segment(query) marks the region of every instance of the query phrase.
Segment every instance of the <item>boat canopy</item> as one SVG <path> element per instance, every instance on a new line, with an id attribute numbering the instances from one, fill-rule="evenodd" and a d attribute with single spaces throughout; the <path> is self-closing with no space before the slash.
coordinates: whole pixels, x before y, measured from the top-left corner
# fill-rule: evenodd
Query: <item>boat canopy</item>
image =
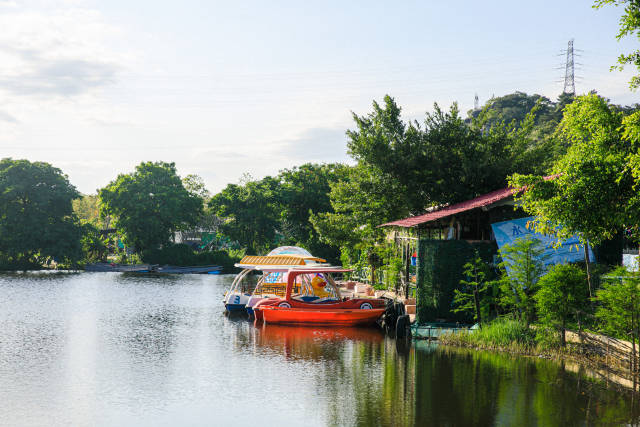
<path id="1" fill-rule="evenodd" d="M 311 256 L 299 255 L 292 255 L 260 256 L 246 256 L 238 263 L 234 266 L 241 268 L 254 268 L 258 266 L 303 266 L 309 263 L 323 263 L 327 260 L 320 258 Z"/>
<path id="2" fill-rule="evenodd" d="M 285 255 L 297 255 L 309 257 L 312 257 L 312 254 L 305 249 L 300 247 L 294 246 L 281 246 L 274 249 L 266 255 L 268 256 Z"/>

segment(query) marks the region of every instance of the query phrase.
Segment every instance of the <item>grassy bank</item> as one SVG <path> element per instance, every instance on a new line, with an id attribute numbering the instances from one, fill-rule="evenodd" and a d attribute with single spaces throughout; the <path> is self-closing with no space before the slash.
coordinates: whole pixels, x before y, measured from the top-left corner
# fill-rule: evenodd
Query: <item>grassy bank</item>
<path id="1" fill-rule="evenodd" d="M 535 332 L 523 322 L 510 319 L 498 319 L 485 325 L 480 329 L 454 333 L 446 334 L 439 337 L 440 341 L 445 344 L 489 350 L 501 350 L 513 352 L 521 354 L 534 354 L 538 349 Z"/>
<path id="2" fill-rule="evenodd" d="M 587 332 L 580 333 L 568 332 L 567 345 L 563 347 L 559 345 L 559 339 L 538 327 L 527 326 L 523 321 L 506 318 L 500 318 L 484 325 L 481 329 L 445 334 L 439 337 L 439 341 L 445 345 L 477 349 L 498 351 L 521 355 L 547 358 L 574 362 L 585 366 L 597 372 L 601 377 L 609 380 L 613 378 L 620 384 L 627 382 L 635 388 L 638 378 L 636 373 L 636 380 L 630 370 L 630 362 L 631 350 L 627 342 Z"/>

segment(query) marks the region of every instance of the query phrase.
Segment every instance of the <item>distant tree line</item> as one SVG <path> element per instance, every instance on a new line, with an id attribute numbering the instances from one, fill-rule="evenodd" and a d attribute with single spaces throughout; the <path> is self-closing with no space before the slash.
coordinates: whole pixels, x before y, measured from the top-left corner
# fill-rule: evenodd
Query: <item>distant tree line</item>
<path id="1" fill-rule="evenodd" d="M 489 100 L 481 110 L 469 112 L 464 119 L 455 103 L 446 111 L 437 106 L 420 122 L 404 122 L 395 100 L 388 96 L 367 115 L 353 115 L 354 127 L 346 132 L 348 151 L 356 165 L 307 163 L 258 180 L 245 176 L 238 184 L 230 184 L 218 193 L 210 196 L 202 179 L 194 174 L 179 178 L 174 163 L 142 162 L 132 173 L 121 174 L 94 195 L 81 196 L 60 170 L 43 162 L 3 159 L 0 166 L 0 231 L 4 237 L 0 243 L 1 268 L 30 268 L 49 263 L 68 265 L 104 259 L 112 252 L 124 254 L 124 246 L 138 254 L 172 245 L 175 234 L 196 235 L 197 231 L 213 231 L 217 239 L 228 243 L 211 249 L 236 249 L 250 253 L 264 253 L 279 245 L 299 245 L 333 262 L 355 263 L 379 249 L 382 231 L 377 225 L 406 216 L 423 212 L 429 207 L 462 201 L 507 185 L 512 175 L 514 185 L 538 183 L 542 174 L 557 173 L 566 177 L 545 186 L 567 181 L 581 183 L 589 171 L 565 171 L 563 165 L 578 165 L 569 156 L 580 157 L 575 125 L 591 114 L 614 132 L 610 145 L 620 148 L 615 155 L 626 162 L 622 168 L 629 176 L 615 185 L 628 185 L 628 189 L 605 187 L 598 197 L 633 191 L 636 174 L 637 106 L 615 106 L 593 93 L 576 103 L 564 94 L 555 103 L 542 96 L 517 93 Z M 575 215 L 584 222 L 573 223 L 563 216 L 561 221 L 587 233 L 585 223 L 597 210 L 585 208 L 585 215 Z M 609 152 L 584 147 L 591 155 L 611 159 Z M 522 201 L 539 215 L 543 214 L 528 198 Z M 626 218 L 633 216 L 634 206 L 628 205 Z M 601 206 L 610 206 L 611 200 L 603 200 Z M 117 234 L 107 234 L 104 230 L 117 230 Z M 599 185 L 608 182 L 603 175 Z M 618 230 L 623 224 L 616 218 Z M 585 234 L 593 242 L 597 237 Z M 548 188 L 541 184 L 536 191 Z M 633 225 L 627 218 L 625 226 Z"/>

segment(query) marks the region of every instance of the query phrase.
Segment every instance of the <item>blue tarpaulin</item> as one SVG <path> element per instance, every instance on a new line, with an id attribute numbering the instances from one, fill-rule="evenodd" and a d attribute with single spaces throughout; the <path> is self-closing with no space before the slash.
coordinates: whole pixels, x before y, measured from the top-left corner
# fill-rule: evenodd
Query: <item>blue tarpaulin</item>
<path id="1" fill-rule="evenodd" d="M 544 246 L 545 250 L 543 256 L 545 266 L 564 263 L 584 261 L 584 247 L 576 235 L 564 241 L 561 245 L 556 248 L 554 246 L 557 242 L 556 236 L 549 236 L 538 233 L 527 227 L 527 223 L 535 221 L 535 217 L 528 217 L 495 223 L 491 225 L 499 248 L 512 243 L 517 240 L 526 236 L 540 240 Z M 589 247 L 589 255 L 592 263 L 595 259 L 592 250 Z"/>

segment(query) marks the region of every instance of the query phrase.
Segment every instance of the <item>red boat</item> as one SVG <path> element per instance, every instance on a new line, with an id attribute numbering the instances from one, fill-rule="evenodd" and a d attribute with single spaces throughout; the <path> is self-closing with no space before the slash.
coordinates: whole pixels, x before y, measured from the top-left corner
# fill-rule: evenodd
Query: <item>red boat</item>
<path id="1" fill-rule="evenodd" d="M 352 271 L 333 267 L 317 267 L 315 268 L 292 268 L 288 270 L 286 293 L 284 298 L 269 298 L 261 301 L 253 308 L 257 323 L 262 320 L 266 323 L 334 326 L 361 326 L 372 325 L 381 318 L 385 311 L 386 303 L 385 299 L 361 298 L 345 299 L 341 298 L 339 290 L 330 274 Z M 293 294 L 293 289 L 297 289 L 299 293 Z"/>

